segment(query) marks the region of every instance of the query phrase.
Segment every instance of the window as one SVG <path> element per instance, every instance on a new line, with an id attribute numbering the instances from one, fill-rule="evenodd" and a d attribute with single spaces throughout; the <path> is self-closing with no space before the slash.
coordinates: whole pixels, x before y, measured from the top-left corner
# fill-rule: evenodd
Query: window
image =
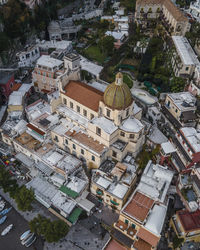
<path id="1" fill-rule="evenodd" d="M 96 134 L 100 136 L 101 136 L 101 129 L 98 127 L 96 127 Z"/>
<path id="2" fill-rule="evenodd" d="M 54 139 L 57 143 L 59 141 L 57 136 L 56 135 Z"/>
<path id="3" fill-rule="evenodd" d="M 113 151 L 112 152 L 112 156 L 116 158 L 117 156 L 117 152 Z"/>
<path id="4" fill-rule="evenodd" d="M 129 113 L 129 109 L 127 109 L 126 111 L 126 115 L 127 117 Z"/>
<path id="5" fill-rule="evenodd" d="M 76 145 L 74 143 L 73 145 L 73 149 L 76 149 Z"/>
<path id="6" fill-rule="evenodd" d="M 125 137 L 125 133 L 124 132 L 120 132 L 120 135 L 123 137 Z"/>
<path id="7" fill-rule="evenodd" d="M 70 108 L 73 109 L 73 104 L 74 103 L 70 102 Z"/>
<path id="8" fill-rule="evenodd" d="M 66 138 L 65 143 L 66 144 L 68 145 L 68 140 Z"/>
<path id="9" fill-rule="evenodd" d="M 87 111 L 85 110 L 83 110 L 83 114 L 86 118 L 87 116 Z"/>
<path id="10" fill-rule="evenodd" d="M 91 121 L 94 117 L 94 115 L 92 113 L 90 116 Z"/>
<path id="11" fill-rule="evenodd" d="M 189 67 L 186 67 L 185 70 L 188 71 L 189 69 Z"/>
<path id="12" fill-rule="evenodd" d="M 130 222 L 126 219 L 125 218 L 125 223 L 128 224 Z"/>
<path id="13" fill-rule="evenodd" d="M 135 229 L 136 225 L 135 227 L 135 224 L 132 224 L 132 228 Z"/>
<path id="14" fill-rule="evenodd" d="M 81 149 L 81 154 L 84 155 L 84 151 L 85 150 Z"/>
<path id="15" fill-rule="evenodd" d="M 134 139 L 135 135 L 134 134 L 130 134 L 130 138 L 133 139 Z"/>
<path id="16" fill-rule="evenodd" d="M 80 107 L 78 106 L 76 106 L 77 112 L 80 113 Z"/>
<path id="17" fill-rule="evenodd" d="M 111 111 L 108 109 L 107 110 L 107 114 L 106 114 L 109 118 L 110 116 Z"/>
<path id="18" fill-rule="evenodd" d="M 67 100 L 65 98 L 63 99 L 65 106 L 67 104 Z"/>
<path id="19" fill-rule="evenodd" d="M 92 161 L 95 161 L 95 156 L 92 156 Z"/>
<path id="20" fill-rule="evenodd" d="M 178 111 L 176 108 L 175 112 L 177 113 Z"/>

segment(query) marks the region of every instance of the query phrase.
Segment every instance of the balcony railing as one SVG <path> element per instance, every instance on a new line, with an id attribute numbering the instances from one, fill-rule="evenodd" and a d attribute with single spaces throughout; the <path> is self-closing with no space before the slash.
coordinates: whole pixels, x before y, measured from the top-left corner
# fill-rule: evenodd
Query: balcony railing
<path id="1" fill-rule="evenodd" d="M 110 200 L 110 202 L 114 205 L 118 205 L 120 204 L 114 201 L 115 200 Z"/>

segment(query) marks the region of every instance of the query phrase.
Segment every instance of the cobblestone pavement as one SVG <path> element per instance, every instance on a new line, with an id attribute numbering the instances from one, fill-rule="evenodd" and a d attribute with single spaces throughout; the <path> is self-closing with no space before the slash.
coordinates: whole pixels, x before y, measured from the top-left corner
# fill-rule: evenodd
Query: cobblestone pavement
<path id="1" fill-rule="evenodd" d="M 83 225 L 82 220 L 75 224 L 77 225 L 72 226 L 67 236 L 58 243 L 48 244 L 45 242 L 44 246 L 44 250 L 60 250 L 81 250 L 101 250 L 106 243 L 109 239 L 110 238 L 109 233 L 105 232 L 105 236 L 103 238 L 99 235 L 95 234 L 90 230 L 89 230 L 84 226 Z"/>

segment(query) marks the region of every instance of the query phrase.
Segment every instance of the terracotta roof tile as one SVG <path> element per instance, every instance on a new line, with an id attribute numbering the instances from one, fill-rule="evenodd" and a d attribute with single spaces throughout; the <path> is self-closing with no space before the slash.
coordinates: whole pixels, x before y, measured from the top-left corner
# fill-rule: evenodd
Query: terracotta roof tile
<path id="1" fill-rule="evenodd" d="M 69 81 L 69 83 L 64 87 L 65 92 L 64 94 L 69 97 L 81 104 L 87 107 L 92 110 L 96 111 L 97 112 L 99 107 L 99 103 L 102 99 L 103 101 L 103 95 L 104 93 L 96 89 L 81 82 L 77 81 Z"/>
<path id="2" fill-rule="evenodd" d="M 156 247 L 158 243 L 160 238 L 153 234 L 149 231 L 141 227 L 138 232 L 137 235 L 137 236 L 151 245 L 151 246 Z"/>
<path id="3" fill-rule="evenodd" d="M 134 242 L 134 245 L 133 245 L 135 249 L 140 250 L 151 250 L 152 246 L 143 240 L 139 238 L 139 240 Z"/>
<path id="4" fill-rule="evenodd" d="M 97 153 L 100 154 L 103 152 L 106 147 L 102 144 L 101 144 L 97 141 L 93 139 L 94 138 L 88 136 L 87 134 L 80 132 L 76 133 L 75 131 L 70 131 L 66 132 L 66 135 L 71 137 L 79 143 L 82 144 L 87 147 L 91 149 Z"/>
<path id="5" fill-rule="evenodd" d="M 180 222 L 182 225 L 186 233 L 187 232 L 196 230 L 200 230 L 200 210 L 198 210 L 194 212 L 189 212 L 186 210 L 182 210 L 177 212 L 177 216 L 179 217 L 180 221 Z"/>
<path id="6" fill-rule="evenodd" d="M 164 0 L 164 5 L 168 10 L 174 18 L 175 20 L 180 21 L 186 21 L 188 20 L 181 11 L 182 10 L 178 10 L 180 9 L 174 5 L 175 4 L 170 1 L 172 0 Z"/>
<path id="7" fill-rule="evenodd" d="M 131 200 L 127 205 L 124 210 L 125 213 L 132 217 L 133 217 L 138 220 L 142 222 L 144 221 L 147 216 L 149 212 L 149 211 L 153 205 L 155 201 L 145 195 L 139 192 L 136 192 Z"/>
<path id="8" fill-rule="evenodd" d="M 127 248 L 123 246 L 115 240 L 113 238 L 108 244 L 105 249 L 106 250 L 126 250 Z"/>
<path id="9" fill-rule="evenodd" d="M 31 129 L 32 130 L 33 130 L 39 134 L 43 136 L 45 133 L 46 132 L 44 132 L 33 125 L 29 123 L 28 125 L 27 123 L 27 127 Z"/>
<path id="10" fill-rule="evenodd" d="M 15 83 L 11 89 L 12 93 L 14 91 L 16 91 L 23 85 L 20 83 Z"/>

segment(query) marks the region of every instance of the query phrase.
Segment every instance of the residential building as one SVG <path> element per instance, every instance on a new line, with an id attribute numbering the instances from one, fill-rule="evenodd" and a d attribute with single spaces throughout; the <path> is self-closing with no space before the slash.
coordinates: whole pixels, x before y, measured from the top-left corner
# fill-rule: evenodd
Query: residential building
<path id="1" fill-rule="evenodd" d="M 124 41 L 126 37 L 126 34 L 125 36 L 124 32 L 108 31 L 104 34 L 107 36 L 112 36 L 114 39 L 114 46 L 116 49 L 120 48 Z"/>
<path id="2" fill-rule="evenodd" d="M 59 60 L 49 56 L 50 55 L 42 55 L 38 60 L 35 67 L 33 72 L 32 73 L 33 80 L 34 86 L 36 91 L 47 93 L 53 90 L 58 89 L 58 78 L 67 74 L 69 69 L 64 67 L 64 61 Z M 66 62 L 65 65 L 66 67 Z"/>
<path id="3" fill-rule="evenodd" d="M 177 149 L 177 151 L 176 152 L 172 154 L 172 162 L 177 170 L 179 171 L 183 171 L 193 166 L 199 162 L 200 160 L 199 153 L 200 155 L 200 142 L 199 138 L 200 134 L 195 128 L 191 127 L 183 127 L 178 131 L 173 139 L 173 143 Z"/>
<path id="4" fill-rule="evenodd" d="M 172 56 L 172 66 L 175 76 L 179 77 L 188 78 L 192 78 L 194 74 L 196 66 L 200 66 L 200 63 L 196 55 L 187 39 L 188 38 L 186 38 L 182 36 L 172 36 L 172 38 L 176 51 Z"/>
<path id="5" fill-rule="evenodd" d="M 109 156 L 121 162 L 128 152 L 129 152 L 135 155 L 140 151 L 144 141 L 144 126 L 138 119 L 134 117 L 134 102 L 129 88 L 123 81 L 123 77 L 121 73 L 117 73 L 115 82 L 107 86 L 106 90 L 103 92 L 93 87 L 81 82 L 70 80 L 64 87 L 60 86 L 60 104 L 57 102 L 55 107 L 53 107 L 54 103 L 52 100 L 52 109 L 65 118 L 61 124 L 53 129 L 51 133 L 53 141 L 61 148 L 77 156 L 86 162 L 88 166 L 99 167 Z M 119 145 L 118 141 L 122 142 Z"/>
<path id="6" fill-rule="evenodd" d="M 180 35 L 184 36 L 186 32 L 190 31 L 190 26 L 191 26 L 187 17 L 178 8 L 171 0 L 137 0 L 136 4 L 135 19 L 138 24 L 147 24 L 147 22 L 153 19 L 159 19 L 163 25 L 167 30 L 169 32 L 173 35 Z"/>
<path id="7" fill-rule="evenodd" d="M 196 67 L 194 73 L 193 80 L 189 83 L 188 90 L 191 93 L 195 96 L 199 96 L 200 94 L 200 65 L 199 65 L 197 66 Z"/>
<path id="8" fill-rule="evenodd" d="M 98 199 L 106 204 L 111 208 L 115 209 L 119 212 L 121 210 L 134 186 L 137 178 L 135 173 L 136 167 L 125 161 L 130 157 L 128 154 L 123 163 L 118 163 L 116 164 L 112 161 L 106 161 L 96 170 L 92 170 L 92 180 L 90 190 Z"/>
<path id="9" fill-rule="evenodd" d="M 194 212 L 189 212 L 186 210 L 179 210 L 179 212 L 178 210 L 174 216 L 173 215 L 170 221 L 170 226 L 172 227 L 178 238 L 183 238 L 185 242 L 186 241 L 192 241 L 199 242 L 200 240 L 200 210 L 198 210 Z"/>
<path id="10" fill-rule="evenodd" d="M 21 111 L 21 113 L 24 109 L 24 102 L 26 97 L 31 93 L 32 85 L 30 84 L 22 84 L 17 91 L 13 91 L 11 95 L 10 93 L 8 104 L 7 112 L 9 113 L 15 111 Z"/>
<path id="11" fill-rule="evenodd" d="M 193 0 L 190 4 L 190 6 L 189 11 L 194 19 L 196 19 L 199 23 L 200 21 L 200 1 L 198 0 L 194 1 L 193 3 Z"/>
<path id="12" fill-rule="evenodd" d="M 37 59 L 40 57 L 40 53 L 39 48 L 36 44 L 36 46 L 31 46 L 26 48 L 25 51 L 19 52 L 16 54 L 16 56 L 18 60 L 18 66 L 21 67 L 32 67 Z"/>
<path id="13" fill-rule="evenodd" d="M 48 27 L 48 29 L 50 40 L 68 40 L 76 36 L 78 31 L 80 31 L 82 27 L 81 25 L 75 25 L 72 18 L 66 18 L 63 20 L 55 21 L 51 21 Z"/>
<path id="14" fill-rule="evenodd" d="M 160 239 L 166 215 L 168 203 L 168 195 L 167 195 L 173 176 L 173 172 L 164 167 L 157 164 L 155 166 L 150 160 L 145 169 L 140 182 L 136 189 L 131 197 L 121 210 L 120 215 L 118 221 L 114 225 L 114 231 L 112 235 L 114 239 L 115 237 L 119 241 L 129 249 L 156 249 Z"/>
<path id="15" fill-rule="evenodd" d="M 166 95 L 165 103 L 162 107 L 165 114 L 172 123 L 178 128 L 182 127 L 183 126 L 191 126 L 195 127 L 197 121 L 196 110 L 197 109 L 196 102 L 196 98 L 189 92 L 182 92 L 178 93 L 171 93 Z"/>
<path id="16" fill-rule="evenodd" d="M 3 100 L 4 104 L 5 103 L 8 101 L 9 95 L 10 95 L 12 91 L 11 90 L 15 82 L 14 75 L 15 74 L 11 73 L 2 71 L 0 73 L 0 87 Z"/>
<path id="17" fill-rule="evenodd" d="M 93 78 L 98 80 L 100 78 L 100 74 L 103 69 L 103 67 L 92 62 L 82 56 L 80 56 L 81 60 L 80 58 L 80 64 L 81 70 L 85 71 Z"/>
<path id="18" fill-rule="evenodd" d="M 37 40 L 36 39 L 36 43 L 39 48 L 41 56 L 42 55 L 51 55 L 55 57 L 57 58 L 55 59 L 63 59 L 64 56 L 72 51 L 73 47 L 72 46 L 72 42 L 70 41 L 63 40 L 59 41 L 53 40 L 48 41 L 42 40 L 43 41 Z"/>

